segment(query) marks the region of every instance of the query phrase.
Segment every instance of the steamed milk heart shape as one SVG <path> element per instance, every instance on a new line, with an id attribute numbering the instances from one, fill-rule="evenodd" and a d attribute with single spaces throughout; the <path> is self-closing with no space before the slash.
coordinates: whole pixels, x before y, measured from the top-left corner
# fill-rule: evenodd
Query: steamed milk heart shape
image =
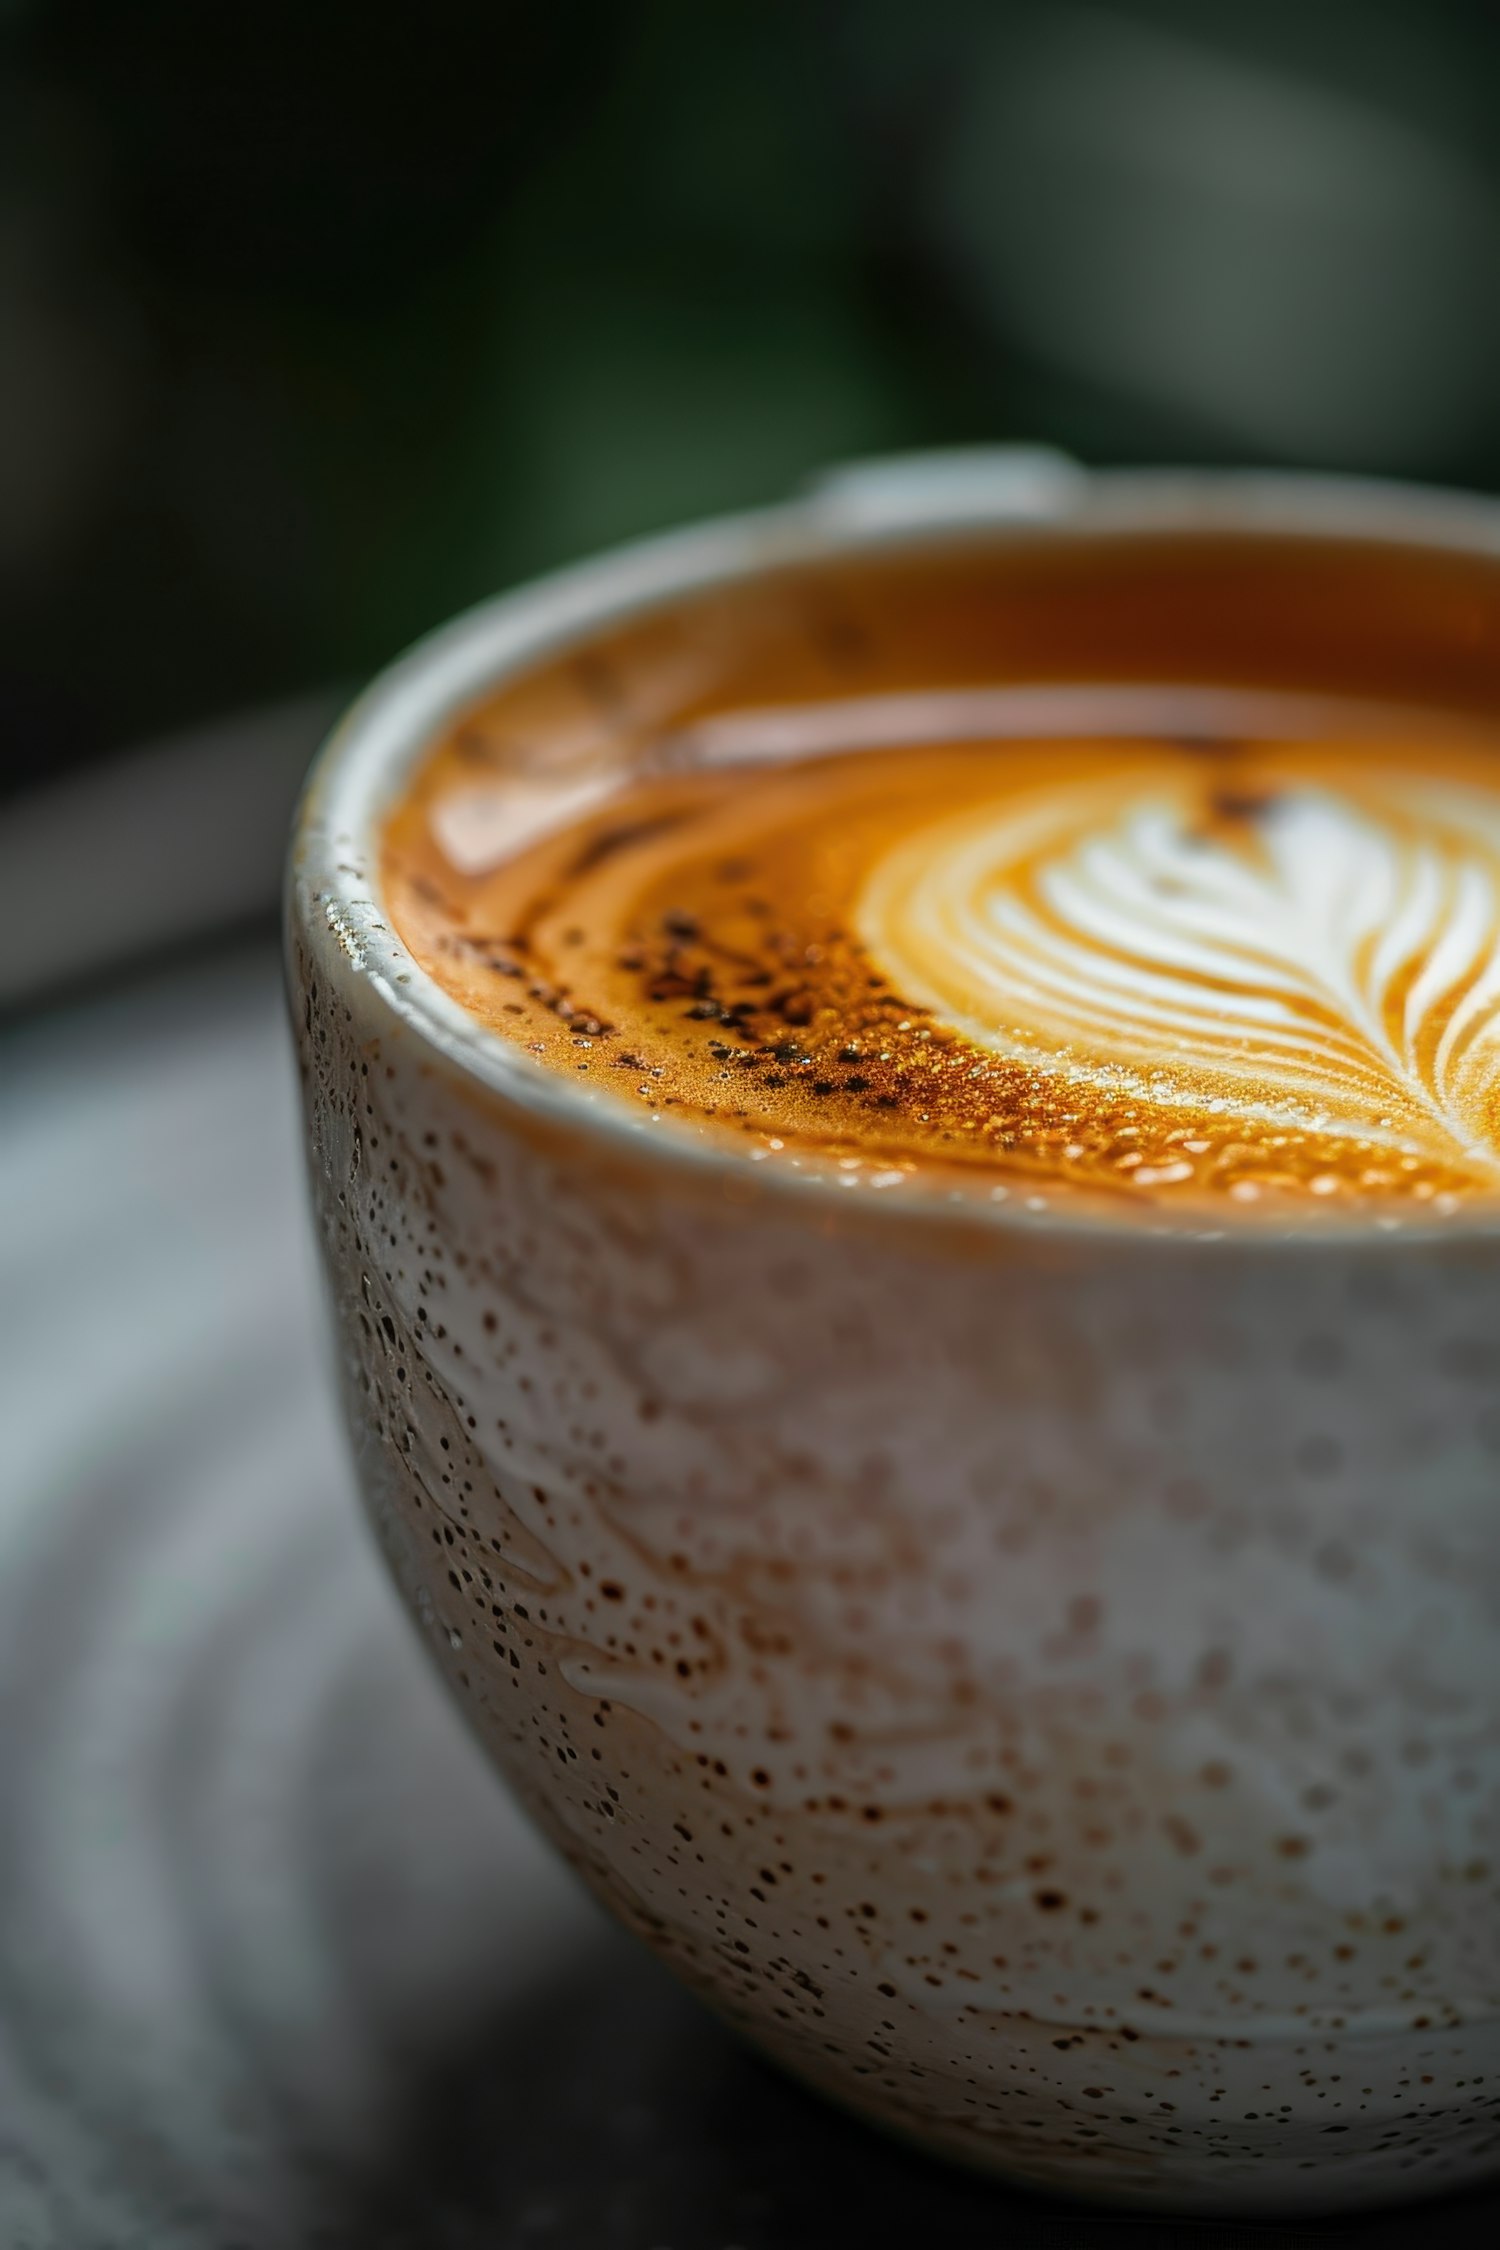
<path id="1" fill-rule="evenodd" d="M 1249 1222 L 1263 1209 L 1336 1207 L 1396 1224 L 1405 1211 L 1441 1216 L 1500 1192 L 1496 1105 L 1500 1045 L 1500 747 L 1447 722 L 1227 694 L 1195 698 L 1196 733 L 1173 732 L 1173 691 L 1117 691 L 1128 733 L 943 735 L 963 704 L 976 726 L 1047 718 L 1039 694 L 879 699 L 734 719 L 732 745 L 672 745 L 638 775 L 487 782 L 440 752 L 389 830 L 386 869 L 398 924 L 426 968 L 493 1027 L 612 1096 L 645 1102 L 656 1120 L 745 1137 L 756 1160 L 824 1158 L 852 1185 L 897 1186 L 914 1172 L 943 1169 L 971 1193 L 1089 1199 L 1119 1214 L 1194 1204 Z M 1077 696 L 1059 698 L 1054 726 L 1076 715 Z"/>

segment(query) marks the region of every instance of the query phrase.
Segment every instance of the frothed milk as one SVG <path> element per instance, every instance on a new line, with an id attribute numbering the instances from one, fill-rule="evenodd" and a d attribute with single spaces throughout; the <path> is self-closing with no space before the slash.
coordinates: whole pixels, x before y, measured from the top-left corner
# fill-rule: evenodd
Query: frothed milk
<path id="1" fill-rule="evenodd" d="M 387 830 L 384 873 L 397 926 L 426 970 L 488 1026 L 595 1095 L 777 1166 L 837 1170 L 845 1187 L 889 1193 L 914 1180 L 997 1201 L 1077 1205 L 1120 1220 L 1177 1213 L 1243 1226 L 1304 1209 L 1386 1223 L 1466 1212 L 1500 1193 L 1500 734 L 1483 713 L 1236 680 L 954 680 L 952 652 L 915 646 L 903 685 L 865 690 L 857 675 L 881 667 L 857 593 L 842 590 L 847 642 L 815 698 L 747 701 L 726 711 L 630 723 L 628 684 L 604 744 L 517 730 L 505 706 L 470 715 L 422 769 Z M 787 591 L 815 623 L 832 596 L 815 582 Z M 1006 588 L 991 585 L 993 644 L 1006 642 Z"/>
<path id="2" fill-rule="evenodd" d="M 315 1192 L 361 1482 L 395 1576 L 443 1673 L 505 1777 L 585 1879 L 688 1983 L 804 2079 L 932 2148 L 1035 2184 L 1167 2207 L 1327 2207 L 1451 2187 L 1496 2169 L 1500 2137 L 1500 1242 L 1495 1113 L 1500 841 L 1500 532 L 1478 505 L 1099 480 L 1046 530 L 918 517 L 877 536 L 819 502 L 611 562 L 475 614 L 372 690 L 314 781 L 293 867 L 292 970 Z"/>
<path id="3" fill-rule="evenodd" d="M 1192 1205 L 1238 1221 L 1306 1197 L 1380 1215 L 1455 1211 L 1500 1189 L 1500 741 L 1413 716 L 1382 731 L 1382 714 L 1317 713 L 1229 696 L 1198 708 L 1196 733 L 1171 732 L 1172 697 L 1127 690 L 1099 697 L 1100 734 L 954 743 L 939 731 L 955 699 L 978 728 L 1068 721 L 1075 696 L 932 697 L 896 714 L 874 700 L 765 721 L 770 740 L 847 733 L 847 753 L 782 763 L 739 762 L 637 783 L 513 856 L 504 850 L 504 786 L 475 815 L 464 780 L 432 791 L 393 831 L 387 869 L 400 925 L 424 964 L 490 1024 L 552 1064 L 686 1127 L 740 1136 L 772 1162 L 790 1151 L 834 1161 L 860 1186 L 935 1166 L 972 1193 L 1078 1197 L 1118 1215 Z M 932 731 L 919 747 L 861 747 L 902 720 Z M 493 819 L 499 857 L 481 858 L 478 829 Z M 735 749 L 753 759 L 756 728 L 747 721 Z"/>

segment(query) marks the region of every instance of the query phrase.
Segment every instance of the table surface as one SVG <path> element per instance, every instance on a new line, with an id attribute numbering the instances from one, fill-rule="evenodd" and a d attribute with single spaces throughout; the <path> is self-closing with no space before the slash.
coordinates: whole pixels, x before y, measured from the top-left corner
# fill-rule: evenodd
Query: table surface
<path id="1" fill-rule="evenodd" d="M 513 1810 L 429 1673 L 361 1525 L 333 1409 L 301 1188 L 291 1069 L 274 954 L 260 945 L 13 1026 L 0 1041 L 0 2235 L 8 2250 L 417 2250 L 827 2250 L 827 2245 L 1090 2246 L 1110 2243 L 1455 2245 L 1493 2236 L 1500 2197 L 1334 2226 L 1185 2223 L 1064 2209 L 931 2165 L 817 2103 L 749 2054 L 599 1913 Z"/>

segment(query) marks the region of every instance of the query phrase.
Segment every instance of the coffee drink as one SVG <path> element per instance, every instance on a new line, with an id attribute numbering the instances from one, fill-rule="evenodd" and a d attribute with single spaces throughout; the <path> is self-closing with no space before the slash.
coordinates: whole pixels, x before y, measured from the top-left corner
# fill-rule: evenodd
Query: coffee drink
<path id="1" fill-rule="evenodd" d="M 312 784 L 292 867 L 291 963 L 315 1196 L 360 1479 L 394 1574 L 444 1676 L 511 1785 L 591 1888 L 693 1988 L 806 2081 L 931 2148 L 1037 2185 L 1163 2207 L 1327 2208 L 1456 2186 L 1500 2165 L 1500 608 L 1500 532 L 1485 505 L 1252 482 L 1054 479 L 1023 523 L 1006 463 L 992 481 L 827 497 L 614 559 L 478 612 L 399 665 L 355 712 Z"/>
<path id="2" fill-rule="evenodd" d="M 1452 1214 L 1500 1195 L 1500 728 L 1478 715 L 1345 695 L 1197 681 L 1191 640 L 1178 653 L 1189 680 L 959 684 L 943 671 L 895 689 L 751 703 L 674 725 L 668 710 L 646 731 L 617 716 L 611 740 L 518 736 L 507 702 L 468 716 L 423 768 L 387 827 L 383 874 L 397 926 L 423 967 L 484 1024 L 605 1099 L 637 1104 L 658 1125 L 713 1134 L 758 1162 L 838 1172 L 840 1186 L 891 1193 L 912 1179 L 1035 1209 L 1061 1201 L 1125 1221 L 1146 1214 L 1250 1225 L 1305 1210 L 1381 1223 Z M 844 588 L 845 673 L 876 630 Z M 786 591 L 818 620 L 817 581 Z M 1007 618 L 1004 586 L 993 589 L 997 640 Z"/>

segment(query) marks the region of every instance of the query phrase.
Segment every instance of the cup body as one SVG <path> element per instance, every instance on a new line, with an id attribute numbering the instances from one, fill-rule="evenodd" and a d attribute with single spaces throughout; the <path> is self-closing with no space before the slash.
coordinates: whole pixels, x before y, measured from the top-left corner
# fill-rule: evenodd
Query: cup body
<path id="1" fill-rule="evenodd" d="M 354 714 L 313 780 L 295 849 L 288 929 L 314 1191 L 362 1487 L 394 1575 L 442 1670 L 510 1784 L 590 1886 L 709 2002 L 806 2081 L 935 2149 L 1039 2186 L 1169 2207 L 1328 2207 L 1451 2188 L 1500 2164 L 1500 1240 L 1488 1231 L 1162 1233 L 793 1185 L 696 1143 L 648 1136 L 502 1049 L 431 986 L 383 921 L 374 856 L 378 813 L 442 720 L 535 651 L 714 573 L 730 583 L 780 555 L 921 538 L 949 521 L 1171 516 L 1417 511 L 1431 539 L 1495 539 L 1477 507 L 1211 481 L 1078 480 L 1059 464 L 1001 460 L 956 483 L 906 470 L 782 513 L 669 542 L 478 613 L 407 660 Z"/>

